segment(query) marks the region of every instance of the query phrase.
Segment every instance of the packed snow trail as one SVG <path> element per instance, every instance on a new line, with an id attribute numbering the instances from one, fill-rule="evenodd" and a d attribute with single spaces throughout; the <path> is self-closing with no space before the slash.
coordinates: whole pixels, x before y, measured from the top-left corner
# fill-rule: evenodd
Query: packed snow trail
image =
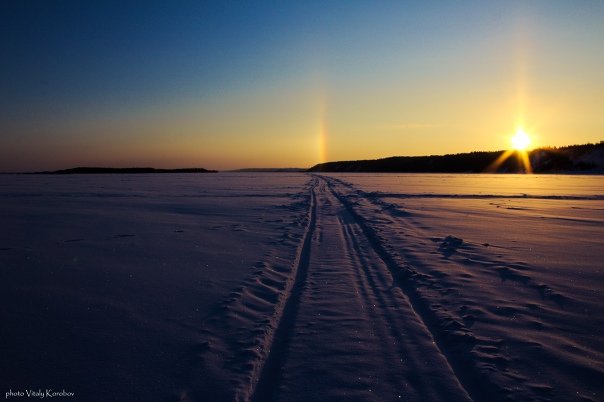
<path id="1" fill-rule="evenodd" d="M 344 203 L 337 197 L 325 179 L 317 177 L 317 183 L 312 188 L 311 218 L 304 239 L 294 284 L 273 339 L 271 349 L 251 395 L 252 401 L 296 401 L 319 400 L 406 400 L 461 401 L 470 399 L 444 356 L 435 344 L 431 334 L 400 288 L 394 284 L 390 271 Z"/>

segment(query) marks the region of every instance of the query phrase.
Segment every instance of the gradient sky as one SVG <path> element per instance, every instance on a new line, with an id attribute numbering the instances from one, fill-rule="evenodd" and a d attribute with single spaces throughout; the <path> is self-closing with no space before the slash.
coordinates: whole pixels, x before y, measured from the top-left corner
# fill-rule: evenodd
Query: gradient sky
<path id="1" fill-rule="evenodd" d="M 324 161 L 378 158 L 399 155 L 424 155 L 509 149 L 510 139 L 520 124 L 533 136 L 533 145 L 563 146 L 604 140 L 604 1 L 275 1 L 54 1 L 0 0 L 0 171 L 52 170 L 80 166 L 151 166 L 160 168 L 201 167 L 221 170 L 250 167 L 309 167 Z"/>

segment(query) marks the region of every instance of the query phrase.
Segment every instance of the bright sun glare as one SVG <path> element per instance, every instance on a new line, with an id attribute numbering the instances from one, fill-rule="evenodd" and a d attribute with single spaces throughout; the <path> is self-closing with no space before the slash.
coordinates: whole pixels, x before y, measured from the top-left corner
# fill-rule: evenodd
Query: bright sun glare
<path id="1" fill-rule="evenodd" d="M 519 151 L 525 151 L 529 145 L 530 145 L 531 141 L 528 134 L 524 131 L 522 127 L 519 127 L 514 137 L 511 138 L 512 143 L 514 148 L 515 149 Z"/>

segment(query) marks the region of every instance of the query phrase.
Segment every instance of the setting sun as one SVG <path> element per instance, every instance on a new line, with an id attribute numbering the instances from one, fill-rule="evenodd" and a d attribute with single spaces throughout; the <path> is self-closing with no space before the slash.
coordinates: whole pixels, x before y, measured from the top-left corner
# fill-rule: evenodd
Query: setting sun
<path id="1" fill-rule="evenodd" d="M 515 149 L 519 151 L 523 151 L 527 149 L 527 148 L 531 143 L 531 141 L 529 135 L 525 132 L 524 131 L 522 127 L 519 127 L 514 137 L 511 138 L 512 143 L 514 148 Z"/>

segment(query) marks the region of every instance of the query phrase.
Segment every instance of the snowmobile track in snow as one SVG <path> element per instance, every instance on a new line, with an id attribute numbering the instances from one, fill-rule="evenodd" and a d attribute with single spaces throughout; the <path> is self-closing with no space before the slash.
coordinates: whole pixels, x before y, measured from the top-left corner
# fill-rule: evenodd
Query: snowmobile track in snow
<path id="1" fill-rule="evenodd" d="M 252 401 L 326 399 L 349 397 L 364 399 L 390 400 L 396 398 L 442 400 L 459 400 L 482 399 L 474 389 L 470 393 L 462 386 L 464 378 L 458 374 L 459 370 L 439 345 L 439 337 L 429 323 L 430 317 L 418 304 L 412 293 L 401 284 L 405 268 L 396 263 L 370 227 L 349 202 L 333 188 L 338 184 L 320 176 L 314 176 L 311 190 L 308 222 L 296 259 L 291 281 L 286 287 L 278 311 L 278 323 L 273 331 L 265 337 L 266 352 L 256 366 L 256 374 L 251 376 L 251 385 L 239 398 Z M 343 379 L 346 375 L 358 377 L 358 389 L 343 389 L 337 385 L 350 383 L 350 377 Z"/>

